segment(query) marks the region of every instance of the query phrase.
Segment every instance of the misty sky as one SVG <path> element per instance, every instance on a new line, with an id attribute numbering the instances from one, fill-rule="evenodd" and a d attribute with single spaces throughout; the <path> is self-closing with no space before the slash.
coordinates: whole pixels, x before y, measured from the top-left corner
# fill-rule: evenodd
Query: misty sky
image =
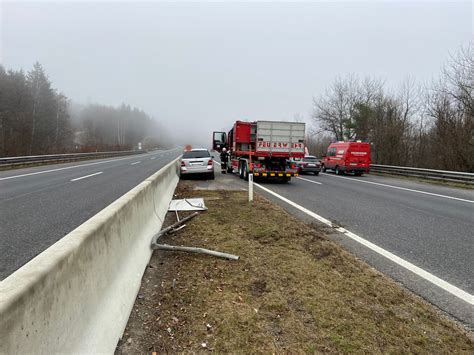
<path id="1" fill-rule="evenodd" d="M 125 102 L 143 109 L 164 123 L 173 135 L 183 132 L 194 141 L 209 143 L 212 130 L 228 129 L 234 120 L 293 119 L 296 113 L 309 118 L 313 96 L 322 93 L 335 77 L 349 73 L 378 76 L 394 87 L 409 76 L 426 83 L 437 76 L 448 55 L 473 38 L 473 10 L 471 2 L 375 2 L 253 3 L 79 2 L 2 2 L 1 6 L 1 63 L 8 68 L 29 70 L 35 61 L 39 61 L 44 67 L 55 87 L 74 101 L 83 103 L 94 102 L 115 105 Z"/>

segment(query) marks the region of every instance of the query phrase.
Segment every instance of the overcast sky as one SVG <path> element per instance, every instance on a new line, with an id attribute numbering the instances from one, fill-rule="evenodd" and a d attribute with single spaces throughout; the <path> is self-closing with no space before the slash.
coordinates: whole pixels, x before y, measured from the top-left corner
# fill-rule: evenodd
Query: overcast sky
<path id="1" fill-rule="evenodd" d="M 228 129 L 234 120 L 293 119 L 296 113 L 309 118 L 313 96 L 320 94 L 336 77 L 349 73 L 382 77 L 389 86 L 395 86 L 409 76 L 423 82 L 435 78 L 448 55 L 473 38 L 473 10 L 471 2 L 360 2 L 248 3 L 84 2 L 3 2 L 1 6 L 1 63 L 8 68 L 29 70 L 35 61 L 39 61 L 44 67 L 55 87 L 74 101 L 83 103 L 94 102 L 115 105 L 125 102 L 143 109 L 164 123 L 173 135 L 183 132 L 200 138 L 201 142 L 209 142 L 211 130 Z"/>

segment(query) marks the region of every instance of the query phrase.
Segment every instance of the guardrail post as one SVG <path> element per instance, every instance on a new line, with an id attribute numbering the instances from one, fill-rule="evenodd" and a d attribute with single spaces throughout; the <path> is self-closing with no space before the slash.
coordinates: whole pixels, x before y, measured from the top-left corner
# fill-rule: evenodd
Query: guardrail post
<path id="1" fill-rule="evenodd" d="M 249 189 L 248 187 L 249 194 L 248 198 L 250 203 L 251 202 L 253 201 L 253 175 L 251 172 L 249 175 L 248 173 Z"/>

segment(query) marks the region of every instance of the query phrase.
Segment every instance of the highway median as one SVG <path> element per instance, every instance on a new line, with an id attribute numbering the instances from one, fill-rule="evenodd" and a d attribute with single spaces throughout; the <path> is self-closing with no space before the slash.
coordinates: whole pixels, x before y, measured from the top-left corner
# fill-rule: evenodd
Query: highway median
<path id="1" fill-rule="evenodd" d="M 175 193 L 175 198 L 203 197 L 208 210 L 186 223 L 186 227 L 174 234 L 160 238 L 161 243 L 199 247 L 226 252 L 240 256 L 238 261 L 217 259 L 210 256 L 164 251 L 155 251 L 145 272 L 140 290 L 123 336 L 115 353 L 155 352 L 159 353 L 196 352 L 207 350 L 226 353 L 294 353 L 309 352 L 428 353 L 470 353 L 474 351 L 473 334 L 420 298 L 344 250 L 328 237 L 330 231 L 325 226 L 304 224 L 260 195 L 256 195 L 253 203 L 249 203 L 246 192 L 225 190 L 194 190 L 201 182 L 181 181 Z M 175 222 L 175 215 L 168 214 L 166 225 Z"/>
<path id="2" fill-rule="evenodd" d="M 35 353 L 112 353 L 123 332 L 140 285 L 142 276 L 152 253 L 150 243 L 152 236 L 160 230 L 178 180 L 179 162 L 175 159 L 20 268 L 0 283 L 0 354 Z"/>

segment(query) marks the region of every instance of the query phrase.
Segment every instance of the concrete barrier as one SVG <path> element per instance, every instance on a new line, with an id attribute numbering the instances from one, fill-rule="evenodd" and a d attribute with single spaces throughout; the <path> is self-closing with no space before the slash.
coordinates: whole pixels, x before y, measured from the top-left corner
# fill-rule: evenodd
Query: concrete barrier
<path id="1" fill-rule="evenodd" d="M 141 283 L 141 279 L 152 252 L 150 245 L 153 234 L 160 230 L 178 180 L 179 166 L 177 159 L 166 166 L 60 240 L 0 283 L 0 353 L 12 354 L 27 353 L 113 353 L 126 325 Z"/>

